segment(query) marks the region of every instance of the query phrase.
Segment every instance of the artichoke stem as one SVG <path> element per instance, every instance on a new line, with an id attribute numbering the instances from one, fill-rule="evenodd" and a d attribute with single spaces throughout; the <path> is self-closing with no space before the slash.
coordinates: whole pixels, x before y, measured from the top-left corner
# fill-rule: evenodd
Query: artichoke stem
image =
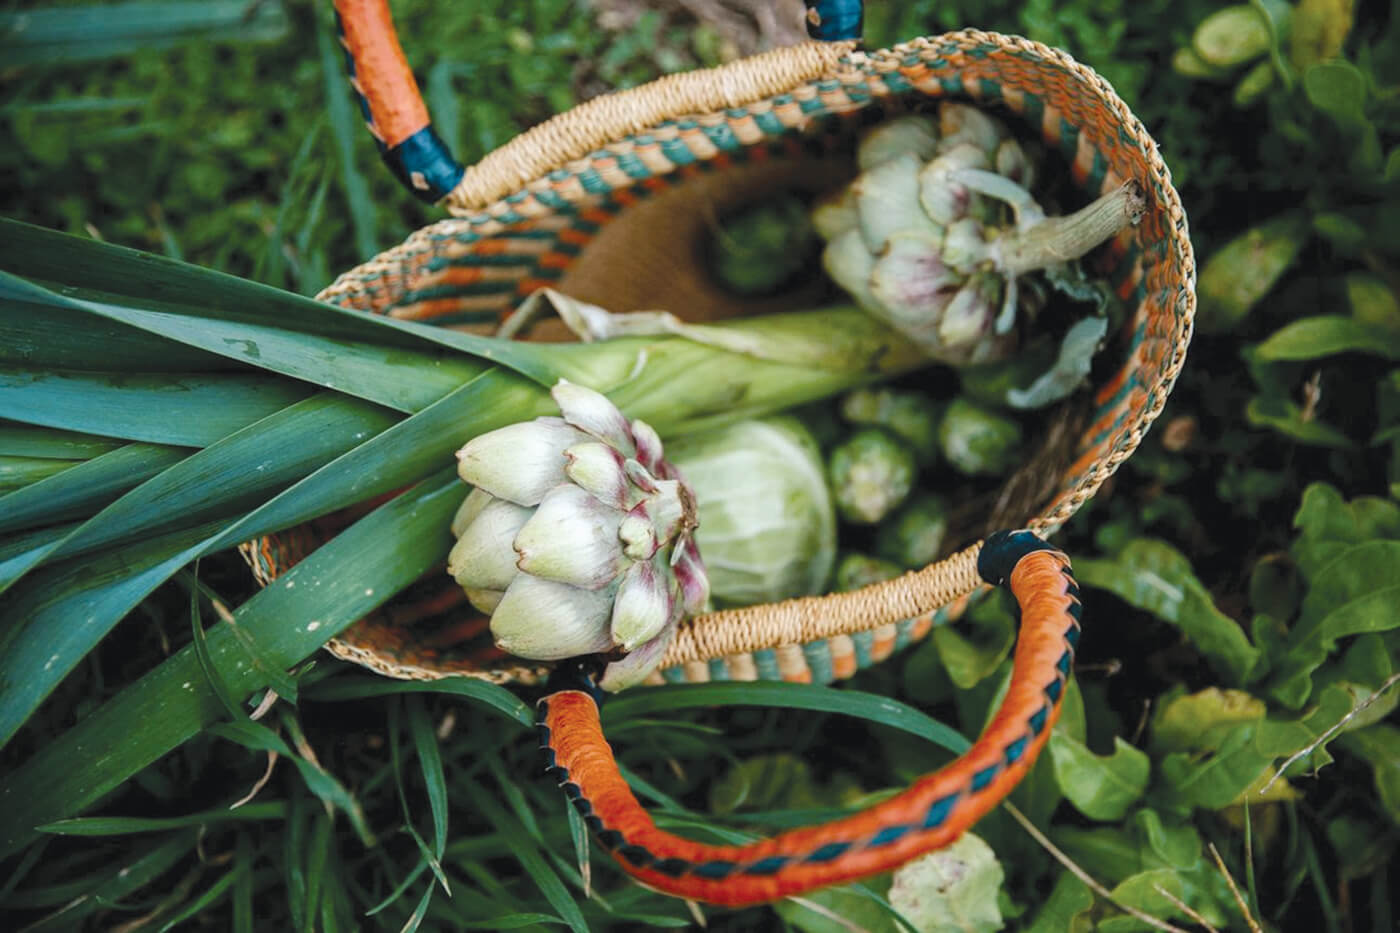
<path id="1" fill-rule="evenodd" d="M 1009 232 L 997 239 L 994 245 L 999 270 L 1010 278 L 1060 263 L 1076 260 L 1126 227 L 1137 223 L 1147 207 L 1142 188 L 1134 181 L 1130 181 L 1073 214 L 1048 218 L 1023 230 Z"/>

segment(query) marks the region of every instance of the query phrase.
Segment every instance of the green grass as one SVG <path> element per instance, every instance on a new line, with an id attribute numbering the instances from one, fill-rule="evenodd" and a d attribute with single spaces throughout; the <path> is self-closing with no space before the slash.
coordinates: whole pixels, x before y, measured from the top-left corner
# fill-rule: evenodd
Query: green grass
<path id="1" fill-rule="evenodd" d="M 143 42 L 140 52 L 49 66 L 7 64 L 0 85 L 0 214 L 252 279 L 258 286 L 154 264 L 190 308 L 179 345 L 140 309 L 149 286 L 121 253 L 6 231 L 5 317 L 0 342 L 36 350 L 0 371 L 0 412 L 35 403 L 32 376 L 65 369 L 43 395 L 45 429 L 0 420 L 0 599 L 16 623 L 0 632 L 1 722 L 13 736 L 0 752 L 0 802 L 0 912 L 20 928 L 451 929 L 688 927 L 686 905 L 636 888 L 586 841 L 559 791 L 538 775 L 530 689 L 386 681 L 313 652 L 324 638 L 287 622 L 320 614 L 348 619 L 374 602 L 359 579 L 393 587 L 437 558 L 454 481 L 436 472 L 444 427 L 480 407 L 474 378 L 517 386 L 540 374 L 526 356 L 499 361 L 525 374 L 482 376 L 471 344 L 417 328 L 344 319 L 262 285 L 306 295 L 436 217 L 387 176 L 345 90 L 325 7 L 271 5 L 213 42 L 110 34 L 99 15 L 82 27 L 90 41 Z M 1238 72 L 1195 81 L 1168 64 L 1216 2 L 967 2 L 870 3 L 867 34 L 875 44 L 975 23 L 1061 45 L 1108 76 L 1158 138 L 1185 200 L 1202 260 L 1202 329 L 1161 421 L 1115 479 L 1057 539 L 1085 568 L 1086 637 L 1057 744 L 1011 799 L 1056 845 L 1124 902 L 1188 923 L 1152 886 L 1160 883 L 1221 929 L 1249 928 L 1206 847 L 1215 844 L 1254 914 L 1272 929 L 1390 930 L 1400 822 L 1394 671 L 1400 667 L 1400 599 L 1389 572 L 1400 558 L 1400 310 L 1399 15 L 1361 9 L 1335 64 L 1301 61 L 1285 42 L 1268 55 L 1291 71 L 1248 108 L 1230 101 Z M 1006 607 L 993 601 L 974 613 L 967 639 L 933 638 L 838 689 L 726 684 L 620 697 L 604 714 L 627 776 L 662 825 L 719 842 L 840 815 L 938 765 L 982 725 L 1005 675 Z M 715 34 L 653 11 L 618 33 L 599 28 L 588 7 L 558 0 L 447 5 L 395 0 L 394 12 L 442 134 L 467 163 L 588 92 L 715 59 Z M 978 825 L 1006 872 L 999 902 L 1010 929 L 1141 929 L 1078 882 L 1002 811 Z M 228 545 L 351 494 L 366 495 L 422 479 L 415 492 L 379 509 L 294 572 L 306 588 L 258 592 Z M 900 929 L 884 879 L 812 897 L 814 904 L 868 930 Z M 841 929 L 809 908 L 704 911 L 716 929 Z M 265 503 L 252 515 L 200 506 L 215 487 Z M 93 308 L 65 301 L 102 301 L 102 315 L 148 327 L 93 339 Z M 1303 750 L 1270 795 L 1237 805 L 1259 777 Z M 200 371 L 176 397 L 132 374 Z M 265 314 L 322 316 L 291 332 L 243 313 L 266 302 Z M 415 546 L 383 552 L 387 527 L 422 529 Z M 58 298 L 33 285 L 69 276 L 86 289 Z M 271 372 L 225 341 L 257 338 Z M 43 671 L 55 651 L 68 675 Z M 236 624 L 209 625 L 227 605 Z M 1271 272 L 1268 247 L 1288 256 Z"/>

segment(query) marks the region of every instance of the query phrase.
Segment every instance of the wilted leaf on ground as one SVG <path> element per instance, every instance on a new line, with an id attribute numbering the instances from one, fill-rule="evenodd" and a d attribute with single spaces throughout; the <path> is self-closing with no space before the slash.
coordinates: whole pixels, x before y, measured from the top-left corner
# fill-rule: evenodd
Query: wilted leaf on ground
<path id="1" fill-rule="evenodd" d="M 892 906 L 913 923 L 921 933 L 989 933 L 1003 928 L 1004 924 L 998 905 L 998 892 L 1004 878 L 1004 872 L 993 851 L 981 838 L 970 832 L 964 834 L 952 845 L 909 862 L 896 870 L 889 895 Z"/>
<path id="2" fill-rule="evenodd" d="M 1223 690 L 1219 688 L 1208 688 L 1193 694 L 1164 695 L 1159 701 L 1152 719 L 1151 732 L 1153 749 L 1162 752 L 1187 751 L 1206 751 L 1218 749 L 1236 725 L 1263 719 L 1267 711 L 1264 702 L 1241 690 Z"/>

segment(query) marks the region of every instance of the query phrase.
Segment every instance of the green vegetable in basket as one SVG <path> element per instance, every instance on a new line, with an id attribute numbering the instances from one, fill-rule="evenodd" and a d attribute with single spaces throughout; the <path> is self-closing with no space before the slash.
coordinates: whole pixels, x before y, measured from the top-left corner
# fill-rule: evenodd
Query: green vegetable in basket
<path id="1" fill-rule="evenodd" d="M 1022 429 L 1017 421 L 960 397 L 950 405 L 940 427 L 940 445 L 945 459 L 958 471 L 967 475 L 1004 474 L 1015 464 L 1021 453 Z"/>
<path id="2" fill-rule="evenodd" d="M 1048 217 L 1030 193 L 1034 163 L 1003 124 L 970 105 L 944 102 L 936 118 L 914 115 L 892 122 L 864 139 L 857 159 L 864 172 L 843 191 L 814 208 L 813 225 L 828 242 L 822 259 L 829 274 L 867 311 L 905 333 L 932 358 L 958 367 L 1005 358 L 1015 350 L 1018 311 L 1033 312 L 1035 301 L 1021 302 L 1036 289 L 1022 288 L 1018 281 L 1031 273 L 1064 267 L 1139 219 L 1146 203 L 1136 183 L 1126 184 L 1079 211 L 1063 217 Z"/>
<path id="3" fill-rule="evenodd" d="M 618 650 L 630 653 L 610 666 L 604 678 L 613 687 L 641 680 L 660 659 L 682 614 L 701 611 L 708 598 L 708 582 L 694 537 L 696 506 L 692 491 L 664 458 L 660 438 L 644 421 L 628 421 L 605 395 L 561 380 L 550 392 L 563 415 L 514 424 L 477 436 L 458 451 L 458 474 L 473 487 L 451 525 L 458 540 L 450 553 L 448 569 L 477 608 L 491 616 L 491 629 L 498 646 L 518 656 L 546 660 Z"/>
<path id="4" fill-rule="evenodd" d="M 828 473 L 833 495 L 841 517 L 854 524 L 872 525 L 877 523 L 904 501 L 912 489 L 916 473 L 914 453 L 890 433 L 882 429 L 872 427 L 860 429 L 833 449 L 829 458 Z"/>
<path id="5" fill-rule="evenodd" d="M 922 393 L 883 387 L 870 387 L 856 390 L 846 395 L 841 401 L 841 414 L 852 424 L 877 426 L 889 430 L 908 445 L 913 451 L 920 466 L 928 466 L 936 460 L 938 455 L 938 426 L 945 406 Z"/>
<path id="6" fill-rule="evenodd" d="M 714 275 L 727 290 L 741 296 L 767 295 L 779 290 L 804 268 L 815 252 L 816 238 L 805 205 L 795 195 L 786 195 L 749 206 L 722 219 L 710 241 L 710 263 Z"/>
<path id="7" fill-rule="evenodd" d="M 854 552 L 844 554 L 838 563 L 832 589 L 837 592 L 847 592 L 900 576 L 905 571 L 898 564 L 873 556 Z"/>
<path id="8" fill-rule="evenodd" d="M 668 443 L 668 458 L 695 492 L 699 523 L 694 535 L 705 560 L 712 595 L 717 603 L 743 606 L 823 593 L 836 559 L 836 518 L 819 447 L 810 432 L 793 417 L 744 421 Z"/>
<path id="9" fill-rule="evenodd" d="M 925 493 L 916 495 L 877 527 L 876 548 L 879 556 L 908 569 L 918 569 L 932 563 L 941 553 L 948 526 L 946 502 L 934 495 Z"/>

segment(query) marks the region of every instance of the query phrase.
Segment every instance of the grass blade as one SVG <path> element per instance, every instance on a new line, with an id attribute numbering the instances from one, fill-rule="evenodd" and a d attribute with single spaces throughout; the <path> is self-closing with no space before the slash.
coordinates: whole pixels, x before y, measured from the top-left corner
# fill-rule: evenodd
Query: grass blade
<path id="1" fill-rule="evenodd" d="M 463 697 L 479 705 L 500 713 L 524 727 L 532 727 L 534 723 L 534 711 L 511 691 L 486 681 L 467 678 L 450 678 L 434 681 L 402 681 L 347 674 L 321 683 L 303 692 L 304 699 L 318 702 L 356 700 L 406 693 L 439 693 Z"/>
<path id="2" fill-rule="evenodd" d="M 159 832 L 192 827 L 201 827 L 223 822 L 278 820 L 284 819 L 287 811 L 286 804 L 279 802 L 249 803 L 235 810 L 227 809 L 208 810 L 177 817 L 109 817 L 77 818 L 57 821 L 35 828 L 41 832 L 56 835 L 90 837 L 119 836 L 142 833 Z"/>
<path id="3" fill-rule="evenodd" d="M 850 716 L 904 731 L 925 739 L 956 754 L 962 753 L 972 744 L 958 732 L 914 708 L 885 696 L 824 686 L 760 681 L 677 685 L 628 691 L 606 703 L 603 709 L 604 720 L 611 722 L 667 710 L 715 706 L 746 705 L 811 710 Z"/>
<path id="4" fill-rule="evenodd" d="M 462 496 L 455 476 L 445 474 L 379 507 L 291 570 L 285 584 L 265 589 L 237 611 L 234 621 L 257 640 L 268 658 L 287 668 L 316 650 L 321 644 L 445 558 L 451 544 L 448 523 Z M 73 815 L 96 801 L 141 769 L 218 719 L 224 710 L 204 680 L 192 649 L 187 647 L 82 719 L 75 727 L 48 744 L 0 783 L 0 857 L 34 839 L 34 827 Z M 231 691 L 242 696 L 264 685 L 265 677 L 247 658 L 224 622 L 213 627 L 206 637 L 210 655 Z M 381 543 L 390 538 L 403 544 L 386 552 Z M 71 767 L 76 758 L 87 763 L 81 770 Z"/>
<path id="5" fill-rule="evenodd" d="M 192 40 L 206 41 L 269 42 L 285 38 L 290 25 L 282 4 L 276 0 L 249 5 L 243 0 L 197 0 L 171 3 L 129 2 L 112 5 L 28 9 L 20 12 L 0 14 L 0 52 L 8 65 L 60 65 L 147 53 Z"/>
<path id="6" fill-rule="evenodd" d="M 355 142 L 363 131 L 359 117 L 353 111 L 350 93 L 343 70 L 343 62 L 335 47 L 325 17 L 318 17 L 317 46 L 324 85 L 326 106 L 336 149 L 340 180 L 349 209 L 357 254 L 363 261 L 379 252 L 376 230 L 375 208 L 368 185 L 355 160 Z"/>

